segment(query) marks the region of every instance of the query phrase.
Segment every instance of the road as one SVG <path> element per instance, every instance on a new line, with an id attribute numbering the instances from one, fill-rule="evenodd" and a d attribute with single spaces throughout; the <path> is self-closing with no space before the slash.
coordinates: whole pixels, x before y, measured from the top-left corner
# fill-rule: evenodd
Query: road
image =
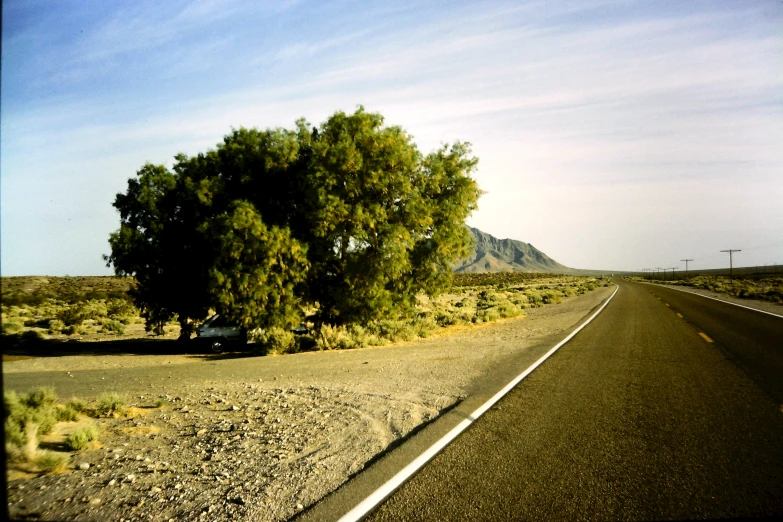
<path id="1" fill-rule="evenodd" d="M 604 312 L 504 398 L 370 515 L 369 520 L 644 520 L 720 518 L 782 515 L 783 505 L 783 319 L 660 287 L 620 281 L 620 290 Z"/>

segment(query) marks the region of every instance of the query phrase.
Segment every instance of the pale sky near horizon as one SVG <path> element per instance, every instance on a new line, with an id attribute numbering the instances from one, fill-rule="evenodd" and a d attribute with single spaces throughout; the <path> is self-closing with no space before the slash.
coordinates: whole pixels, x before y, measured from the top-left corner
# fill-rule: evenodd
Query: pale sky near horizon
<path id="1" fill-rule="evenodd" d="M 214 147 L 234 127 L 291 127 L 300 116 L 317 126 L 338 109 L 351 113 L 359 104 L 407 130 L 425 154 L 443 142 L 469 141 L 480 160 L 475 177 L 485 194 L 468 223 L 497 237 L 526 241 L 564 265 L 576 268 L 634 270 L 650 267 L 685 267 L 679 260 L 692 257 L 691 269 L 728 266 L 727 248 L 743 250 L 734 256 L 735 267 L 783 263 L 783 3 L 779 1 L 533 1 L 529 2 L 361 1 L 84 1 L 3 0 L 0 162 L 0 268 L 2 275 L 110 275 L 100 256 L 109 253 L 108 235 L 119 227 L 119 216 L 110 204 L 144 162 L 172 165 L 175 153 L 192 155 Z"/>

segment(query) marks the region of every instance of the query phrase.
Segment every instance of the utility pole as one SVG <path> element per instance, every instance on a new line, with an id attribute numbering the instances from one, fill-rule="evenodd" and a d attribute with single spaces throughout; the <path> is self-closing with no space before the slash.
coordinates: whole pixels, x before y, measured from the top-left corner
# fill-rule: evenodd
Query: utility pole
<path id="1" fill-rule="evenodd" d="M 670 267 L 671 271 L 672 269 L 672 274 L 671 279 L 674 280 L 674 271 L 675 271 L 677 267 Z"/>
<path id="2" fill-rule="evenodd" d="M 694 260 L 692 259 L 684 259 L 680 261 L 684 261 L 686 264 L 686 269 L 685 278 L 687 281 L 688 275 L 688 262 L 692 262 Z"/>
<path id="3" fill-rule="evenodd" d="M 730 257 L 730 280 L 733 280 L 733 253 L 737 252 L 741 252 L 741 250 L 737 249 L 729 249 L 727 250 L 721 250 L 721 252 L 725 252 L 729 253 Z"/>

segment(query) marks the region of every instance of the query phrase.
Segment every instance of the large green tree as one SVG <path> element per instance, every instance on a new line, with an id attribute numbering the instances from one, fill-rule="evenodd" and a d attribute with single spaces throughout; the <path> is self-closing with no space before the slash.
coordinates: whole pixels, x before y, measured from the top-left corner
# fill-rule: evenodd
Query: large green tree
<path id="1" fill-rule="evenodd" d="M 135 276 L 138 283 L 132 294 L 151 328 L 159 329 L 176 314 L 186 337 L 212 308 L 247 327 L 289 326 L 301 320 L 304 306 L 317 310 L 314 321 L 341 324 L 410 314 L 417 293 L 438 294 L 450 281 L 452 263 L 469 253 L 470 237 L 463 221 L 475 208 L 480 192 L 471 175 L 478 162 L 465 142 L 443 147 L 425 156 L 420 153 L 409 135 L 398 126 L 384 126 L 382 115 L 366 112 L 360 107 L 354 114 L 336 113 L 317 129 L 300 119 L 294 129 L 238 129 L 229 134 L 217 148 L 190 158 L 180 153 L 172 169 L 147 163 L 129 182 L 127 193 L 117 195 L 114 205 L 121 214 L 120 229 L 110 236 L 111 255 L 106 258 L 117 274 Z"/>

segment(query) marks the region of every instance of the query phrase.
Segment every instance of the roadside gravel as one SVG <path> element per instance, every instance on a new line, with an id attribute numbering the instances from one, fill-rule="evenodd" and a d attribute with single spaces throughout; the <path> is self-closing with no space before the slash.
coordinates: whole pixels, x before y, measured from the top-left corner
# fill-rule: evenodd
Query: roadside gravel
<path id="1" fill-rule="evenodd" d="M 686 287 L 679 285 L 672 285 L 656 283 L 660 286 L 710 297 L 720 300 L 739 305 L 774 314 L 783 316 L 783 304 L 756 299 L 739 298 L 726 294 L 715 292 L 709 290 L 690 287 Z"/>
<path id="2" fill-rule="evenodd" d="M 105 391 L 125 392 L 133 406 L 128 417 L 100 419 L 100 444 L 73 456 L 65 472 L 41 476 L 18 474 L 9 476 L 8 499 L 11 516 L 41 520 L 286 520 L 314 503 L 363 469 L 366 463 L 393 443 L 464 398 L 475 384 L 513 354 L 522 352 L 549 336 L 567 332 L 615 289 L 610 287 L 567 299 L 561 304 L 528 310 L 528 316 L 472 327 L 454 328 L 437 337 L 383 347 L 348 351 L 316 352 L 274 357 L 165 355 L 67 356 L 19 360 L 3 364 L 5 389 L 24 391 L 34 385 L 54 385 L 60 398 L 74 395 L 90 399 Z M 55 448 L 64 431 L 41 443 Z M 159 396 L 167 399 L 164 408 L 153 407 Z"/>

